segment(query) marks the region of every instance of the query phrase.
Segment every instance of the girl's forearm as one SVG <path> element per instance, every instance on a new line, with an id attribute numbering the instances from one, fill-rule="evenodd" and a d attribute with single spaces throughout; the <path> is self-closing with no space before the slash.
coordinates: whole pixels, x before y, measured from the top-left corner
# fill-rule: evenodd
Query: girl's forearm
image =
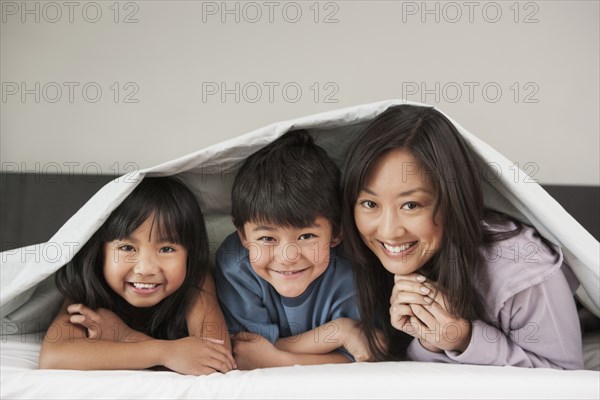
<path id="1" fill-rule="evenodd" d="M 78 338 L 73 340 L 54 343 L 45 342 L 40 353 L 40 368 L 47 369 L 103 370 L 114 370 L 118 369 L 135 370 L 147 369 L 159 365 L 164 365 L 166 350 L 165 341 L 150 338 L 146 340 L 133 342 L 118 342 L 106 340 L 94 340 Z"/>

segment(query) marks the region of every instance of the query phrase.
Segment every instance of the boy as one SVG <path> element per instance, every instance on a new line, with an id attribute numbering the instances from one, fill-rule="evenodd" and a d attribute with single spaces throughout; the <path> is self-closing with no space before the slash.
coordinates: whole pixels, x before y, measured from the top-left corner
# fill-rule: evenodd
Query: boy
<path id="1" fill-rule="evenodd" d="M 226 238 L 217 253 L 216 285 L 218 295 L 230 332 L 234 334 L 234 353 L 237 365 L 241 369 L 279 366 L 350 362 L 352 356 L 358 360 L 369 359 L 368 348 L 356 322 L 359 318 L 351 266 L 338 248 L 340 241 L 339 170 L 323 149 L 315 144 L 307 131 L 300 130 L 289 132 L 253 154 L 246 160 L 236 176 L 232 192 L 232 218 L 237 231 Z M 353 356 L 345 355 L 343 348 Z"/>

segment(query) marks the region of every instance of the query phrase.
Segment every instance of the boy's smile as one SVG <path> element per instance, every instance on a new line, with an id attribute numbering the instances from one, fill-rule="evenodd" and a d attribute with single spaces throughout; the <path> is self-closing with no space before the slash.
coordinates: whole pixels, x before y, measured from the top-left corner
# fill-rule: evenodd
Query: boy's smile
<path id="1" fill-rule="evenodd" d="M 318 217 L 311 226 L 303 228 L 289 227 L 283 227 L 262 223 L 247 222 L 244 226 L 243 232 L 237 231 L 243 245 L 249 252 L 250 262 L 255 273 L 272 285 L 279 294 L 285 297 L 296 297 L 305 292 L 309 285 L 323 273 L 329 265 L 330 249 L 340 243 L 339 239 L 333 238 L 332 226 L 326 218 Z"/>

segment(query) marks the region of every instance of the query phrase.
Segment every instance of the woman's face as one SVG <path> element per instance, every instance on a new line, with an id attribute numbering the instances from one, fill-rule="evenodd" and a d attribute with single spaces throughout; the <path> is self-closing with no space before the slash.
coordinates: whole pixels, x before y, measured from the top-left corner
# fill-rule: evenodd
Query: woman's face
<path id="1" fill-rule="evenodd" d="M 354 206 L 355 223 L 363 241 L 375 254 L 390 273 L 401 275 L 409 274 L 419 270 L 439 249 L 444 235 L 439 214 L 434 221 L 434 210 L 436 195 L 430 178 L 414 156 L 407 149 L 399 148 L 385 153 L 374 163 Z"/>

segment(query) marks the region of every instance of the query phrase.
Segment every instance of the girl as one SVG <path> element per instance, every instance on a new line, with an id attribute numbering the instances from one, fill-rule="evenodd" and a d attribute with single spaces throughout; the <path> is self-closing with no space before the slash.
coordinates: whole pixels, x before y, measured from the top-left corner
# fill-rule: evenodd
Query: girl
<path id="1" fill-rule="evenodd" d="M 106 221 L 76 255 L 71 263 L 56 272 L 56 285 L 66 298 L 65 304 L 53 323 L 43 343 L 40 355 L 40 367 L 62 369 L 142 369 L 161 366 L 183 374 L 201 375 L 216 372 L 226 372 L 235 367 L 225 323 L 215 295 L 214 283 L 207 270 L 208 243 L 203 216 L 195 196 L 185 185 L 173 178 L 145 178 L 124 201 L 110 215 Z"/>
<path id="2" fill-rule="evenodd" d="M 580 327 L 572 294 L 578 283 L 564 262 L 561 250 L 544 241 L 533 228 L 521 224 L 504 215 L 484 209 L 482 190 L 474 155 L 451 122 L 433 108 L 404 105 L 390 108 L 374 120 L 352 145 L 347 156 L 343 181 L 343 220 L 345 244 L 349 259 L 354 261 L 362 324 L 372 352 L 378 360 L 411 360 L 477 364 L 574 369 L 583 368 Z M 376 340 L 376 324 L 382 326 L 385 340 Z"/>

